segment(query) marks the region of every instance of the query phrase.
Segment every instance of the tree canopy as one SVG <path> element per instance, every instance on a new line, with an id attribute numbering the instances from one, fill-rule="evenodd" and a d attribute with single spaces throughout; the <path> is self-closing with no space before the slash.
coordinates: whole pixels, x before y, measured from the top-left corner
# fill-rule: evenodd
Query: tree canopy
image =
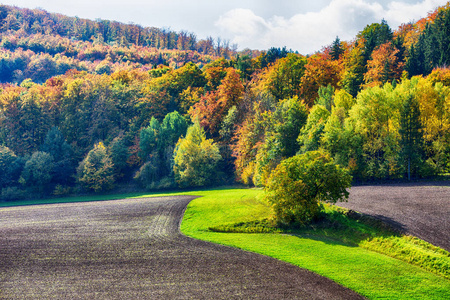
<path id="1" fill-rule="evenodd" d="M 332 158 L 326 153 L 319 151 L 312 151 L 283 160 L 275 169 L 270 176 L 266 189 L 266 198 L 272 206 L 275 214 L 275 219 L 278 223 L 285 224 L 297 223 L 303 225 L 310 222 L 318 217 L 322 209 L 321 201 L 333 203 L 347 199 L 349 194 L 347 190 L 351 185 L 352 178 L 347 170 L 335 164 Z"/>
<path id="2" fill-rule="evenodd" d="M 194 34 L 103 20 L 93 21 L 49 13 L 39 9 L 31 10 L 0 5 L 0 184 L 2 199 L 13 199 L 28 194 L 58 194 L 74 191 L 101 191 L 112 187 L 112 183 L 127 184 L 137 183 L 146 189 L 213 185 L 218 182 L 240 182 L 250 185 L 265 186 L 281 161 L 316 150 L 327 155 L 359 181 L 421 178 L 450 172 L 450 70 L 448 64 L 450 5 L 437 9 L 419 21 L 392 28 L 384 20 L 365 26 L 352 41 L 342 41 L 338 38 L 316 53 L 306 56 L 284 48 L 271 48 L 266 51 L 248 50 L 238 51 L 226 41 L 209 37 L 198 41 Z"/>

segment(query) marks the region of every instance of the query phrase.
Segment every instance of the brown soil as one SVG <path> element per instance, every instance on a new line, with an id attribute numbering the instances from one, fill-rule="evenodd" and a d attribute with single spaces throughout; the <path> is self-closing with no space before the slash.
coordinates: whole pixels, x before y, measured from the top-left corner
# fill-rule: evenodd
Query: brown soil
<path id="1" fill-rule="evenodd" d="M 409 234 L 420 238 L 444 249 L 450 252 L 450 182 L 441 182 L 439 183 L 425 183 L 371 186 L 357 186 L 351 188 L 349 200 L 347 203 L 339 203 L 338 205 L 381 219 L 389 223 L 395 227 Z"/>
<path id="2" fill-rule="evenodd" d="M 179 224 L 185 209 L 192 197 L 168 197 L 130 200 L 4 208 L 0 209 L 0 299 L 7 299 L 361 299 L 362 297 L 328 279 L 286 263 L 264 256 L 188 238 L 179 232 Z"/>

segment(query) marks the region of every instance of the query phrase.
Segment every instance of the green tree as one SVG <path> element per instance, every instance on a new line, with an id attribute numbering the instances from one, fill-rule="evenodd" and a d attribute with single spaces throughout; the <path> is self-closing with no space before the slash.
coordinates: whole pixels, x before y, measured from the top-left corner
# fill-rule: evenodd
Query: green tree
<path id="1" fill-rule="evenodd" d="M 140 134 L 140 139 L 139 143 L 140 151 L 140 155 L 143 160 L 146 161 L 152 153 L 157 153 L 160 147 L 161 142 L 160 137 L 160 133 L 161 127 L 160 123 L 156 118 L 152 117 L 149 126 L 141 129 Z"/>
<path id="2" fill-rule="evenodd" d="M 125 143 L 123 136 L 115 137 L 108 147 L 111 159 L 114 166 L 114 174 L 117 179 L 122 179 L 127 171 L 128 167 L 127 161 L 129 156 L 129 152 L 128 148 Z"/>
<path id="3" fill-rule="evenodd" d="M 345 70 L 341 81 L 341 85 L 351 96 L 356 97 L 364 81 L 364 74 L 366 71 L 366 62 L 364 59 L 364 43 L 357 43 L 345 57 L 344 60 Z"/>
<path id="4" fill-rule="evenodd" d="M 173 160 L 173 152 L 176 144 L 179 138 L 185 135 L 188 125 L 186 119 L 176 111 L 166 115 L 161 124 L 153 116 L 148 127 L 142 129 L 140 133 L 140 142 L 141 156 L 145 163 L 143 167 L 136 175 L 135 178 L 145 186 L 150 184 L 149 180 L 155 181 L 160 179 L 165 176 L 169 176 L 172 170 Z"/>
<path id="5" fill-rule="evenodd" d="M 301 79 L 305 72 L 305 65 L 307 64 L 307 60 L 305 57 L 291 53 L 289 53 L 286 57 L 278 60 L 274 65 L 268 74 L 267 83 L 267 87 L 270 93 L 278 100 L 287 99 L 301 94 L 300 89 Z"/>
<path id="6" fill-rule="evenodd" d="M 326 123 L 330 115 L 330 111 L 322 105 L 317 104 L 313 106 L 307 118 L 306 125 L 302 128 L 297 140 L 300 146 L 300 153 L 304 153 L 308 151 L 317 150 L 321 147 L 321 140 Z"/>
<path id="7" fill-rule="evenodd" d="M 232 106 L 228 111 L 227 115 L 224 117 L 221 126 L 219 133 L 221 140 L 227 143 L 231 142 L 235 132 L 236 123 L 238 111 L 236 106 Z"/>
<path id="8" fill-rule="evenodd" d="M 324 106 L 330 113 L 332 109 L 332 106 L 334 106 L 334 96 L 335 90 L 333 86 L 329 84 L 327 87 L 321 86 L 318 91 L 318 96 L 320 96 L 316 99 L 315 104 L 318 104 Z"/>
<path id="9" fill-rule="evenodd" d="M 41 193 L 46 191 L 50 182 L 52 178 L 52 173 L 54 165 L 52 156 L 46 152 L 36 151 L 32 155 L 27 161 L 21 174 L 19 181 L 23 186 L 31 190 L 35 190 Z"/>
<path id="10" fill-rule="evenodd" d="M 218 172 L 217 167 L 219 162 L 222 158 L 218 147 L 211 139 L 207 139 L 204 131 L 198 122 L 196 122 L 191 126 L 189 127 L 185 138 L 179 140 L 174 151 L 174 168 L 173 168 L 176 181 L 180 187 L 197 186 L 205 186 L 213 184 L 218 179 Z"/>
<path id="11" fill-rule="evenodd" d="M 106 148 L 102 142 L 99 142 L 86 156 L 82 162 L 81 161 L 77 169 L 77 175 L 79 183 L 85 188 L 89 190 L 93 190 L 94 192 L 98 192 L 112 188 L 115 180 L 114 175 L 114 166 Z"/>
<path id="12" fill-rule="evenodd" d="M 401 148 L 400 153 L 401 160 L 406 164 L 405 170 L 406 169 L 408 180 L 411 180 L 411 175 L 418 175 L 420 169 L 423 163 L 423 154 L 424 156 L 422 126 L 420 120 L 419 102 L 413 96 L 409 96 L 404 103 L 400 115 L 400 126 L 399 130 L 400 136 L 400 144 Z"/>
<path id="13" fill-rule="evenodd" d="M 163 120 L 160 128 L 161 132 L 161 136 L 163 147 L 165 148 L 169 146 L 174 146 L 177 142 L 180 137 L 185 135 L 188 127 L 188 124 L 185 118 L 175 111 L 166 115 Z"/>
<path id="14" fill-rule="evenodd" d="M 366 178 L 377 179 L 382 179 L 395 178 L 399 176 L 400 167 L 398 163 L 399 143 L 400 136 L 398 132 L 400 116 L 400 109 L 402 100 L 405 95 L 401 93 L 395 93 L 391 83 L 386 83 L 383 88 L 379 87 L 368 88 L 358 93 L 357 102 L 349 112 L 349 116 L 348 125 L 353 128 L 354 135 L 359 135 L 362 140 L 362 149 L 364 158 L 361 162 L 360 167 L 364 172 Z"/>
<path id="15" fill-rule="evenodd" d="M 75 167 L 73 163 L 72 156 L 72 150 L 71 146 L 67 143 L 63 136 L 61 132 L 57 127 L 53 127 L 47 134 L 43 144 L 41 145 L 40 150 L 44 152 L 48 153 L 53 157 L 54 161 L 54 167 L 52 173 L 52 177 L 54 182 L 60 184 L 66 184 L 70 183 L 73 176 L 75 172 Z"/>
<path id="16" fill-rule="evenodd" d="M 291 224 L 295 223 L 303 225 L 317 218 L 322 210 L 321 202 L 324 201 L 333 203 L 344 200 L 348 197 L 349 193 L 346 188 L 351 187 L 351 177 L 348 171 L 335 164 L 329 154 L 321 151 L 313 151 L 292 157 L 282 161 L 272 173 L 265 190 L 265 197 L 272 206 L 274 211 L 276 221 L 280 224 Z"/>
<path id="17" fill-rule="evenodd" d="M 180 115 L 176 110 L 166 115 L 162 122 L 160 132 L 161 146 L 159 150 L 160 163 L 161 173 L 162 176 L 167 176 L 172 173 L 173 161 L 173 154 L 176 144 L 180 138 L 185 136 L 188 127 L 188 123 L 184 117 Z"/>
<path id="18" fill-rule="evenodd" d="M 277 105 L 274 113 L 266 112 L 266 123 L 267 125 L 263 144 L 259 149 L 256 158 L 256 174 L 253 180 L 256 185 L 264 185 L 271 172 L 281 160 L 295 155 L 300 147 L 298 143 L 297 138 L 300 132 L 301 128 L 305 125 L 307 117 L 307 109 L 305 103 L 296 97 L 281 101 Z"/>
<path id="19" fill-rule="evenodd" d="M 339 60 L 341 55 L 344 53 L 344 50 L 340 40 L 338 36 L 337 36 L 333 43 L 332 43 L 330 51 L 331 58 L 334 60 Z"/>
<path id="20" fill-rule="evenodd" d="M 11 186 L 18 183 L 19 178 L 23 168 L 24 164 L 20 158 L 16 156 L 14 152 L 7 147 L 0 145 L 0 189 L 9 186 Z"/>

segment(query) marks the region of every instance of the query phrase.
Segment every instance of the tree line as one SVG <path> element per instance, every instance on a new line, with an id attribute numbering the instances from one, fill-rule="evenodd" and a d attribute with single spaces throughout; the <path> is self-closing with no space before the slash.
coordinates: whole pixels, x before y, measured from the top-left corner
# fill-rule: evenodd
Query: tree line
<path id="1" fill-rule="evenodd" d="M 119 22 L 99 19 L 95 20 L 83 19 L 76 17 L 69 17 L 61 14 L 49 13 L 42 9 L 29 9 L 2 5 L 0 8 L 0 28 L 1 32 L 15 32 L 29 34 L 55 35 L 79 41 L 94 41 L 110 45 L 126 46 L 130 44 L 155 48 L 160 49 L 183 50 L 194 50 L 206 55 L 228 56 L 236 50 L 236 45 L 231 45 L 229 41 L 219 38 L 215 38 L 209 37 L 203 40 L 198 40 L 195 34 L 190 32 L 184 31 L 176 32 L 165 28 L 147 27 L 132 23 L 126 24 Z"/>
<path id="2" fill-rule="evenodd" d="M 316 54 L 304 56 L 286 49 L 273 48 L 255 55 L 237 54 L 230 58 L 206 58 L 198 53 L 201 62 L 195 60 L 173 65 L 161 64 L 147 67 L 142 63 L 124 66 L 118 48 L 98 44 L 100 62 L 102 49 L 116 67 L 105 72 L 84 68 L 71 68 L 60 75 L 41 76 L 46 80 L 24 79 L 18 83 L 3 84 L 0 93 L 0 145 L 1 198 L 7 201 L 30 195 L 60 195 L 72 192 L 107 190 L 118 184 L 134 183 L 148 189 L 199 186 L 238 181 L 251 185 L 266 186 L 282 160 L 313 152 L 334 161 L 348 170 L 355 180 L 415 179 L 450 172 L 450 72 L 443 60 L 434 60 L 430 57 L 447 57 L 448 41 L 442 38 L 440 47 L 428 48 L 425 60 L 433 69 L 416 75 L 413 61 L 421 40 L 434 39 L 450 27 L 445 21 L 450 17 L 450 9 L 446 5 L 419 22 L 405 25 L 393 32 L 385 21 L 366 26 L 352 43 L 336 40 Z M 2 42 L 2 49 L 13 56 L 28 51 Z M 128 46 L 130 58 L 139 54 L 139 45 Z M 2 41 L 13 38 L 10 31 L 2 35 Z M 27 37 L 40 41 L 38 32 Z M 50 55 L 51 46 L 39 55 Z"/>

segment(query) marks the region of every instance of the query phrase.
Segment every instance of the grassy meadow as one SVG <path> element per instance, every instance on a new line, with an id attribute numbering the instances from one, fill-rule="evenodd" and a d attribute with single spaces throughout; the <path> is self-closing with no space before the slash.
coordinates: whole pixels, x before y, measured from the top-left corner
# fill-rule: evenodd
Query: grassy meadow
<path id="1" fill-rule="evenodd" d="M 239 248 L 273 257 L 310 270 L 333 280 L 371 299 L 450 299 L 450 254 L 446 251 L 431 245 L 416 238 L 399 234 L 380 223 L 360 216 L 352 216 L 346 210 L 326 205 L 326 220 L 305 228 L 291 229 L 280 229 L 272 226 L 270 220 L 271 210 L 262 198 L 262 190 L 252 189 L 226 188 L 220 189 L 148 194 L 131 194 L 100 196 L 92 196 L 33 201 L 21 203 L 29 205 L 33 204 L 90 201 L 158 196 L 182 194 L 202 196 L 192 201 L 187 208 L 181 226 L 181 231 L 190 237 Z M 19 203 L 0 203 L 5 206 Z"/>
<path id="2" fill-rule="evenodd" d="M 256 220 L 263 220 L 270 217 L 270 208 L 261 198 L 263 191 L 255 189 L 233 189 L 199 192 L 193 194 L 205 196 L 192 201 L 189 205 L 181 226 L 182 232 L 191 237 L 231 246 L 273 257 L 310 270 L 329 278 L 371 299 L 445 299 L 450 297 L 450 278 L 449 273 L 450 257 L 448 252 L 412 237 L 398 235 L 380 227 L 367 225 L 360 221 L 342 217 L 341 224 L 347 222 L 347 226 L 335 226 L 319 228 L 309 228 L 277 233 L 229 233 L 215 232 L 210 229 L 231 227 L 236 228 L 236 224 L 251 224 Z M 421 259 L 425 262 L 414 265 L 411 263 Z M 242 230 L 252 232 L 252 225 Z M 402 254 L 395 257 L 397 252 Z"/>

